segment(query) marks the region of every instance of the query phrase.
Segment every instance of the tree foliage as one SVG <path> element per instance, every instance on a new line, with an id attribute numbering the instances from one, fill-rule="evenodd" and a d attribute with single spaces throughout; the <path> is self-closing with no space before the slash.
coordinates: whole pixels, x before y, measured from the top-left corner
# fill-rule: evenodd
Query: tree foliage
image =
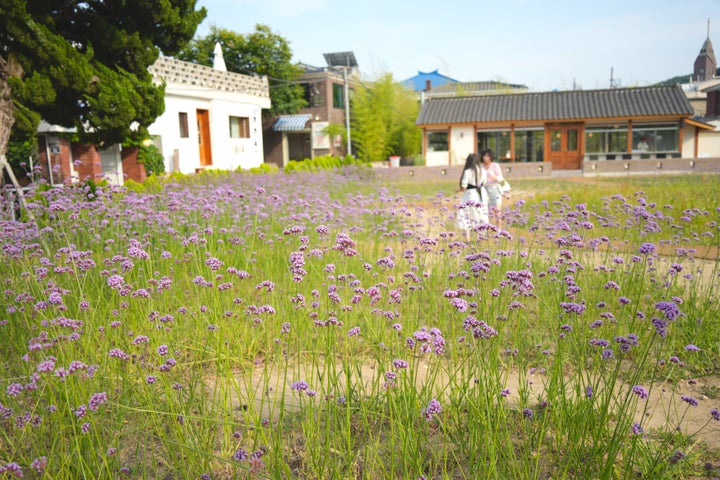
<path id="1" fill-rule="evenodd" d="M 265 25 L 257 24 L 254 32 L 245 35 L 225 29 L 212 27 L 208 35 L 195 39 L 178 53 L 177 58 L 187 61 L 208 66 L 213 64 L 215 44 L 219 42 L 223 49 L 223 55 L 228 71 L 250 75 L 263 75 L 268 77 L 270 85 L 271 109 L 263 113 L 266 115 L 293 114 L 306 105 L 303 88 L 296 81 L 303 71 L 299 65 L 292 63 L 292 53 L 288 41 Z"/>
<path id="2" fill-rule="evenodd" d="M 0 124 L 0 155 L 5 152 L 13 123 L 18 134 L 33 135 L 41 118 L 53 124 L 77 128 L 79 140 L 95 144 L 116 143 L 146 135 L 147 127 L 164 111 L 164 87 L 153 84 L 148 68 L 160 54 L 173 55 L 192 38 L 198 25 L 206 15 L 205 8 L 195 9 L 196 0 L 164 0 L 160 1 L 116 0 L 57 1 L 43 0 L 0 0 Z"/>
<path id="3" fill-rule="evenodd" d="M 385 74 L 375 81 L 362 84 L 355 90 L 351 103 L 352 141 L 359 158 L 365 161 L 385 160 L 390 155 L 413 156 L 421 152 L 421 131 L 415 124 L 420 106 L 416 94 L 394 81 L 391 74 Z"/>

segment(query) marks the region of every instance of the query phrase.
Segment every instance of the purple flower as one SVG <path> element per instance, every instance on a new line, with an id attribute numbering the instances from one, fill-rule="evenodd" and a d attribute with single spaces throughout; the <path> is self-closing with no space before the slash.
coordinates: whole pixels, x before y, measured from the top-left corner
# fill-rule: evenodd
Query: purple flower
<path id="1" fill-rule="evenodd" d="M 112 275 L 107 279 L 107 283 L 111 288 L 116 289 L 120 288 L 124 283 L 124 278 L 119 275 Z"/>
<path id="2" fill-rule="evenodd" d="M 438 414 L 442 411 L 442 407 L 438 400 L 434 399 L 431 399 L 427 406 L 423 411 L 423 414 L 427 420 L 431 420 L 434 415 Z"/>
<path id="3" fill-rule="evenodd" d="M 41 473 L 44 471 L 47 465 L 47 457 L 43 456 L 42 457 L 36 458 L 32 461 L 31 465 L 30 465 L 36 472 Z"/>
<path id="4" fill-rule="evenodd" d="M 351 337 L 360 335 L 361 329 L 360 331 L 360 327 L 352 327 L 348 332 L 348 337 Z"/>
<path id="5" fill-rule="evenodd" d="M 674 302 L 658 302 L 655 304 L 655 308 L 663 313 L 666 320 L 672 321 L 679 317 L 682 313 Z"/>
<path id="6" fill-rule="evenodd" d="M 569 302 L 561 302 L 560 307 L 567 313 L 572 313 L 581 314 L 586 310 L 586 306 L 582 304 L 573 303 Z"/>
<path id="7" fill-rule="evenodd" d="M 681 397 L 682 402 L 683 401 L 684 401 L 690 405 L 696 407 L 694 406 L 698 406 L 698 401 L 694 398 L 689 396 L 683 395 Z"/>
<path id="8" fill-rule="evenodd" d="M 655 245 L 651 243 L 644 243 L 638 249 L 639 253 L 645 255 L 655 253 L 656 249 Z"/>
<path id="9" fill-rule="evenodd" d="M 11 462 L 4 465 L 0 465 L 0 474 L 11 474 L 17 478 L 23 478 L 24 474 L 20 465 L 14 462 Z"/>
<path id="10" fill-rule="evenodd" d="M 13 383 L 8 386 L 6 391 L 9 396 L 16 396 L 23 391 L 23 387 L 21 384 L 17 383 Z"/>
<path id="11" fill-rule="evenodd" d="M 644 430 L 640 424 L 636 423 L 634 423 L 631 428 L 633 433 L 633 434 L 638 435 L 642 434 L 644 431 Z"/>
<path id="12" fill-rule="evenodd" d="M 529 408 L 524 408 L 522 411 L 523 417 L 527 419 L 532 419 L 534 412 Z"/>
<path id="13" fill-rule="evenodd" d="M 711 409 L 710 412 L 712 418 L 716 421 L 720 421 L 720 410 L 716 409 Z"/>
<path id="14" fill-rule="evenodd" d="M 642 399 L 646 399 L 649 395 L 647 390 L 643 387 L 638 385 L 636 385 L 632 387 L 632 393 L 636 394 L 637 395 Z"/>
<path id="15" fill-rule="evenodd" d="M 401 369 L 407 368 L 408 366 L 408 362 L 404 360 L 400 359 L 395 359 L 394 361 L 393 359 L 393 364 L 394 368 Z"/>
<path id="16" fill-rule="evenodd" d="M 593 396 L 593 389 L 591 385 L 587 385 L 585 390 L 585 394 L 587 398 L 592 398 Z"/>
<path id="17" fill-rule="evenodd" d="M 291 384 L 291 389 L 294 390 L 298 391 L 298 392 L 307 390 L 310 386 L 304 381 L 296 381 Z"/>
<path id="18" fill-rule="evenodd" d="M 693 344 L 687 344 L 685 348 L 686 351 L 700 351 L 701 349 L 695 345 Z"/>
<path id="19" fill-rule="evenodd" d="M 75 411 L 75 416 L 79 418 L 83 418 L 87 413 L 87 407 L 84 405 L 80 405 Z"/>
<path id="20" fill-rule="evenodd" d="M 682 452 L 680 451 L 676 451 L 670 458 L 669 460 L 671 464 L 675 464 L 679 462 L 684 459 L 686 455 Z"/>
<path id="21" fill-rule="evenodd" d="M 243 449 L 239 449 L 232 455 L 232 460 L 239 461 L 243 461 L 250 457 L 249 456 L 247 452 Z"/>
<path id="22" fill-rule="evenodd" d="M 106 392 L 100 392 L 92 395 L 88 402 L 88 408 L 92 411 L 97 411 L 100 405 L 107 401 L 107 396 Z"/>

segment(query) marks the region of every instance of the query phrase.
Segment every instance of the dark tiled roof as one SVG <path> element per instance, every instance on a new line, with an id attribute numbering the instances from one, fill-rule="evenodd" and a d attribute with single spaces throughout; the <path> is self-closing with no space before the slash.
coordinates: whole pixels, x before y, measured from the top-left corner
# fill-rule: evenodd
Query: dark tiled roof
<path id="1" fill-rule="evenodd" d="M 431 91 L 432 94 L 439 93 L 452 93 L 456 94 L 463 91 L 465 94 L 490 92 L 507 93 L 517 90 L 522 90 L 527 91 L 527 86 L 494 81 L 475 81 L 473 82 L 466 82 L 448 83 L 435 87 Z"/>
<path id="2" fill-rule="evenodd" d="M 500 95 L 430 98 L 425 101 L 416 121 L 416 125 L 429 125 L 498 122 L 525 121 L 558 121 L 587 119 L 665 116 L 692 116 L 694 112 L 680 85 L 597 90 L 582 90 L 555 92 L 517 93 Z"/>

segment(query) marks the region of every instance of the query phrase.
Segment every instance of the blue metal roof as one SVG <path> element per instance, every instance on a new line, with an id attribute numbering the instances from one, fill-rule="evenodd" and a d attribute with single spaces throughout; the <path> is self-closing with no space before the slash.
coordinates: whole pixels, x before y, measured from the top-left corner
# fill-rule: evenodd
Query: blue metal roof
<path id="1" fill-rule="evenodd" d="M 403 85 L 416 91 L 421 91 L 426 89 L 427 80 L 429 80 L 432 88 L 448 83 L 456 83 L 459 81 L 441 74 L 439 74 L 437 69 L 431 72 L 424 72 L 418 71 L 418 74 L 400 82 Z"/>
<path id="2" fill-rule="evenodd" d="M 274 131 L 301 131 L 306 130 L 306 125 L 312 116 L 309 114 L 298 114 L 296 115 L 280 115 L 272 127 Z"/>

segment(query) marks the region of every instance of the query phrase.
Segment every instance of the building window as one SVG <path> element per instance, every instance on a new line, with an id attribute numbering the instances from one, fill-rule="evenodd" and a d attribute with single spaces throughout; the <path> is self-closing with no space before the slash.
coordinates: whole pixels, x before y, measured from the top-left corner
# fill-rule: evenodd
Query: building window
<path id="1" fill-rule="evenodd" d="M 230 138 L 250 138 L 249 119 L 248 117 L 244 117 L 230 116 L 229 119 L 230 134 Z"/>
<path id="2" fill-rule="evenodd" d="M 603 127 L 587 127 L 585 133 L 585 153 L 589 154 L 604 153 L 627 153 L 627 147 L 628 130 L 626 126 L 607 126 Z"/>
<path id="3" fill-rule="evenodd" d="M 501 131 L 481 131 L 477 132 L 477 144 L 478 152 L 487 149 L 491 150 L 493 154 L 493 158 L 502 162 L 507 162 L 512 160 L 511 155 L 511 135 L 509 130 L 503 130 Z"/>
<path id="4" fill-rule="evenodd" d="M 544 132 L 541 128 L 537 130 L 515 130 L 515 143 L 514 147 L 515 161 L 526 162 L 544 162 Z"/>
<path id="5" fill-rule="evenodd" d="M 345 108 L 344 95 L 344 89 L 343 85 L 337 84 L 333 84 L 333 108 Z"/>
<path id="6" fill-rule="evenodd" d="M 633 152 L 643 153 L 647 152 L 652 153 L 673 153 L 679 151 L 679 127 L 675 124 L 658 124 L 656 125 L 641 125 L 633 126 L 632 133 L 632 146 Z"/>
<path id="7" fill-rule="evenodd" d="M 189 138 L 188 117 L 187 112 L 179 112 L 179 128 L 180 138 Z"/>
<path id="8" fill-rule="evenodd" d="M 448 132 L 428 132 L 427 137 L 427 152 L 448 152 Z"/>
<path id="9" fill-rule="evenodd" d="M 302 86 L 304 90 L 304 99 L 309 107 L 319 107 L 325 105 L 325 101 L 324 96 L 321 91 L 318 83 L 303 83 Z"/>
<path id="10" fill-rule="evenodd" d="M 632 137 L 631 141 L 633 153 L 647 154 L 662 153 L 679 153 L 679 125 L 675 123 L 670 124 L 662 124 L 634 125 L 632 129 Z M 628 142 L 629 130 L 626 125 L 618 126 L 587 127 L 585 135 L 585 154 L 601 154 L 628 153 Z"/>

